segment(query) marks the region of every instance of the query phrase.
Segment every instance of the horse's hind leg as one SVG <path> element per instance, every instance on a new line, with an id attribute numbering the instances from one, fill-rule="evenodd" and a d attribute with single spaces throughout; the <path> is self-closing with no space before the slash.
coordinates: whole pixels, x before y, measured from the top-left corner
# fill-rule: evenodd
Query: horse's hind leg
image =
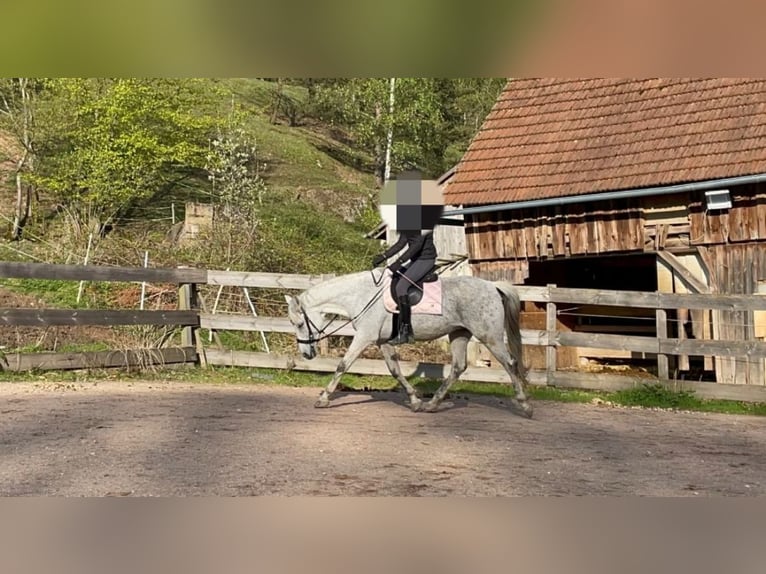
<path id="1" fill-rule="evenodd" d="M 321 408 L 329 406 L 331 395 L 335 390 L 342 376 L 356 359 L 362 351 L 371 342 L 367 340 L 355 337 L 352 341 L 344 356 L 340 361 L 330 382 L 324 390 L 320 394 L 319 398 L 315 404 L 315 408 Z"/>
<path id="2" fill-rule="evenodd" d="M 437 410 L 452 385 L 467 368 L 467 349 L 468 343 L 471 337 L 471 333 L 465 330 L 460 330 L 452 333 L 449 336 L 452 359 L 451 369 L 449 375 L 435 393 L 431 400 L 425 405 L 424 410 L 427 412 L 433 412 Z"/>
<path id="3" fill-rule="evenodd" d="M 386 343 L 382 343 L 380 348 L 387 366 L 392 375 L 406 391 L 409 397 L 410 405 L 411 410 L 416 411 L 421 410 L 422 402 L 418 396 L 415 388 L 407 380 L 403 375 L 401 371 L 396 352 L 393 346 Z"/>
<path id="4" fill-rule="evenodd" d="M 515 387 L 516 393 L 516 401 L 527 417 L 532 418 L 533 408 L 529 403 L 524 388 L 524 379 L 519 370 L 520 358 L 513 357 L 504 343 L 491 342 L 484 342 L 490 352 L 495 356 L 509 375 Z"/>

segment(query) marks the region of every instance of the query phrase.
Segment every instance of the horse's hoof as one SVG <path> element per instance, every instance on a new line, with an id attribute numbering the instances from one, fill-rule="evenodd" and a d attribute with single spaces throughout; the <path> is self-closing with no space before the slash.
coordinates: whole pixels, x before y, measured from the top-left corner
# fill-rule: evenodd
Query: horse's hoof
<path id="1" fill-rule="evenodd" d="M 324 398 L 320 398 L 315 402 L 314 407 L 317 408 L 325 408 L 329 407 L 330 403 L 329 399 Z"/>
<path id="2" fill-rule="evenodd" d="M 526 401 L 519 401 L 513 398 L 512 404 L 517 407 L 521 410 L 521 414 L 526 418 L 531 419 L 533 415 L 533 406 Z"/>
<path id="3" fill-rule="evenodd" d="M 411 399 L 410 402 L 409 406 L 412 412 L 418 412 L 422 410 L 423 408 L 423 404 L 422 400 L 418 399 Z"/>
<path id="4" fill-rule="evenodd" d="M 432 413 L 450 409 L 450 408 L 454 407 L 454 403 L 448 401 L 444 402 L 434 403 L 430 401 L 424 406 L 423 411 L 426 412 Z"/>

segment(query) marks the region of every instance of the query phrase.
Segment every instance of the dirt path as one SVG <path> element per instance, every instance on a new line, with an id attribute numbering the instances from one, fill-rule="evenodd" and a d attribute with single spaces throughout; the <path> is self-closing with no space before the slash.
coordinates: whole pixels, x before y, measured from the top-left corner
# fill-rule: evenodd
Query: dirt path
<path id="1" fill-rule="evenodd" d="M 199 495 L 455 495 L 459 496 L 538 495 L 667 495 L 675 496 L 766 495 L 766 419 L 753 417 L 614 408 L 606 406 L 536 402 L 535 418 L 529 421 L 514 414 L 497 398 L 458 397 L 452 410 L 435 414 L 409 413 L 398 393 L 350 393 L 336 400 L 336 407 L 317 411 L 312 405 L 319 390 L 263 386 L 210 386 L 169 383 L 106 382 L 94 384 L 0 383 L 0 495 L 116 496 Z"/>

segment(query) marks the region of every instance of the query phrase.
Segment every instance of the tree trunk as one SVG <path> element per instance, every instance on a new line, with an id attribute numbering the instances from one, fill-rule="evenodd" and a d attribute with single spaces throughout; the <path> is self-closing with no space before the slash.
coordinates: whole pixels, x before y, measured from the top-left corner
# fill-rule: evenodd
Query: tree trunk
<path id="1" fill-rule="evenodd" d="M 23 226 L 24 212 L 24 197 L 21 170 L 25 161 L 23 158 L 17 165 L 15 178 L 16 180 L 16 200 L 14 212 L 14 218 L 11 233 L 11 240 L 16 241 L 20 239 Z M 24 157 L 26 157 L 26 153 L 25 151 Z"/>
<path id="2" fill-rule="evenodd" d="M 374 147 L 375 177 L 377 186 L 382 187 L 385 182 L 385 161 L 383 149 L 380 140 L 376 138 Z M 375 115 L 376 125 L 380 125 L 380 119 L 382 115 L 382 107 L 379 101 L 375 103 Z"/>
<path id="3" fill-rule="evenodd" d="M 24 185 L 22 175 L 24 171 L 31 171 L 33 167 L 32 130 L 32 114 L 31 95 L 28 89 L 28 78 L 19 78 L 18 81 L 21 100 L 21 138 L 24 151 L 22 156 L 17 164 L 15 176 L 16 182 L 16 201 L 13 225 L 11 232 L 11 240 L 20 240 L 24 228 L 31 214 L 32 192 L 32 186 L 28 184 Z"/>
<path id="4" fill-rule="evenodd" d="M 283 79 L 278 77 L 276 88 L 272 114 L 271 119 L 271 124 L 276 124 L 277 119 L 279 110 L 281 105 L 283 86 Z"/>

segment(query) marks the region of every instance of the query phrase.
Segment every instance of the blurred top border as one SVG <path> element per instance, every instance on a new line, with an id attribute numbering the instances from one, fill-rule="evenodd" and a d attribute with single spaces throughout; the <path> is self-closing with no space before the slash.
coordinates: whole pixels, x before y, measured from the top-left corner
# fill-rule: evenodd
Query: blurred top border
<path id="1" fill-rule="evenodd" d="M 393 0 L 387 3 L 266 1 L 215 3 L 208 0 L 176 0 L 97 3 L 85 0 L 64 3 L 35 3 L 7 0 L 4 5 L 4 30 L 0 38 L 3 76 L 143 76 L 190 77 L 194 76 L 375 77 L 550 77 L 763 76 L 762 55 L 766 50 L 766 36 L 760 30 L 766 11 L 766 4 L 743 0 L 701 3 L 691 0 L 644 0 L 632 3 L 609 0 L 506 0 L 502 3 L 483 0 L 462 3 L 425 0 L 416 3 Z"/>

